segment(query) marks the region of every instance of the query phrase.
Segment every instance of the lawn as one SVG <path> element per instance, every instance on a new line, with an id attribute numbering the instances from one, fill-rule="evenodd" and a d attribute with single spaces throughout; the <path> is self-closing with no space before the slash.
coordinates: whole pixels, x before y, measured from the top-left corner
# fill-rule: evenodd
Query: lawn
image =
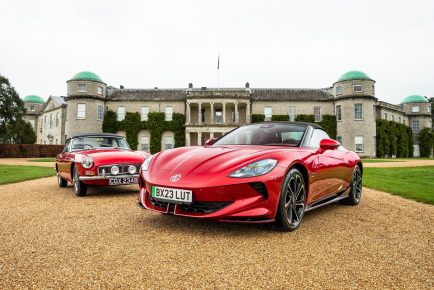
<path id="1" fill-rule="evenodd" d="M 56 158 L 54 157 L 50 158 L 41 158 L 27 160 L 30 162 L 55 162 Z"/>
<path id="2" fill-rule="evenodd" d="M 364 168 L 363 185 L 367 187 L 376 189 L 398 195 L 407 198 L 426 203 L 434 204 L 434 166 L 425 166 L 421 167 L 411 167 L 389 168 Z"/>
<path id="3" fill-rule="evenodd" d="M 41 178 L 44 177 L 55 176 L 55 171 L 50 167 L 31 166 L 9 165 L 0 165 L 0 185 L 4 184 L 20 182 L 22 181 Z"/>

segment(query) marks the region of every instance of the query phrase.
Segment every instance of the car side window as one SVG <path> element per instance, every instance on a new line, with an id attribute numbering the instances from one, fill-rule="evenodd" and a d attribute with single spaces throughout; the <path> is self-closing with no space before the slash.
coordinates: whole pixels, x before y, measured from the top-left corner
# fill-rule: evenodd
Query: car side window
<path id="1" fill-rule="evenodd" d="M 67 141 L 64 147 L 63 151 L 65 152 L 69 152 L 69 148 L 70 140 L 67 140 Z"/>
<path id="2" fill-rule="evenodd" d="M 315 148 L 320 148 L 320 141 L 324 139 L 328 139 L 330 138 L 326 132 L 320 129 L 314 129 L 310 142 L 308 147 Z"/>

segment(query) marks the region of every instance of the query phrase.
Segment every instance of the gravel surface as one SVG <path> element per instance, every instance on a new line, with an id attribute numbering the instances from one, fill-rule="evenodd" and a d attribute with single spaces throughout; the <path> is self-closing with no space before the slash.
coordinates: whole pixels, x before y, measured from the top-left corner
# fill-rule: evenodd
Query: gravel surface
<path id="1" fill-rule="evenodd" d="M 390 167 L 407 167 L 428 166 L 434 166 L 434 160 L 416 160 L 418 159 L 413 160 L 409 159 L 410 160 L 404 160 L 389 162 L 368 163 L 364 163 L 363 166 L 366 167 L 383 167 L 381 168 Z"/>
<path id="2" fill-rule="evenodd" d="M 157 289 L 204 288 L 283 288 L 287 289 L 302 288 L 392 288 L 401 289 L 434 287 L 434 207 L 365 188 L 361 204 L 357 207 L 333 205 L 308 213 L 299 229 L 292 233 L 277 232 L 265 225 L 232 224 L 203 221 L 164 215 L 143 210 L 136 206 L 136 186 L 113 187 L 109 189 L 91 189 L 89 196 L 82 198 L 75 197 L 70 186 L 65 189 L 57 188 L 55 176 L 42 179 L 0 186 L 0 289 L 21 288 L 149 288 Z"/>
<path id="3" fill-rule="evenodd" d="M 55 166 L 55 162 L 31 162 L 28 160 L 33 160 L 38 158 L 0 158 L 0 164 L 9 165 L 24 165 L 35 166 L 52 167 L 54 170 Z"/>

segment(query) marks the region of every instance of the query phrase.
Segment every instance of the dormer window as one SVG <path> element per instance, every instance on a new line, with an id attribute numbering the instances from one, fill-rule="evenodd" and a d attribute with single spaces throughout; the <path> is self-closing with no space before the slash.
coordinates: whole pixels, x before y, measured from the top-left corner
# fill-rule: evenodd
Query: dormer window
<path id="1" fill-rule="evenodd" d="M 86 84 L 79 84 L 78 87 L 78 92 L 86 92 Z"/>
<path id="2" fill-rule="evenodd" d="M 353 92 L 358 93 L 362 92 L 362 85 L 354 85 L 353 88 Z"/>
<path id="3" fill-rule="evenodd" d="M 35 111 L 35 106 L 34 105 L 30 105 L 28 109 L 28 110 L 32 112 Z"/>
<path id="4" fill-rule="evenodd" d="M 418 106 L 414 106 L 413 108 L 412 106 L 412 113 L 418 113 L 420 111 Z"/>
<path id="5" fill-rule="evenodd" d="M 97 88 L 97 92 L 99 95 L 103 95 L 103 88 L 99 86 Z"/>

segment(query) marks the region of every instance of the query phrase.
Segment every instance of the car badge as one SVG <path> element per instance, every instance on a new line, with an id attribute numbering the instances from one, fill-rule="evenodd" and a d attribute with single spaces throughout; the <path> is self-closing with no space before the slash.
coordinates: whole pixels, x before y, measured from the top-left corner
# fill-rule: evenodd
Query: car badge
<path id="1" fill-rule="evenodd" d="M 181 174 L 176 174 L 172 176 L 171 176 L 169 180 L 171 181 L 169 182 L 176 182 L 180 180 L 181 178 Z"/>

